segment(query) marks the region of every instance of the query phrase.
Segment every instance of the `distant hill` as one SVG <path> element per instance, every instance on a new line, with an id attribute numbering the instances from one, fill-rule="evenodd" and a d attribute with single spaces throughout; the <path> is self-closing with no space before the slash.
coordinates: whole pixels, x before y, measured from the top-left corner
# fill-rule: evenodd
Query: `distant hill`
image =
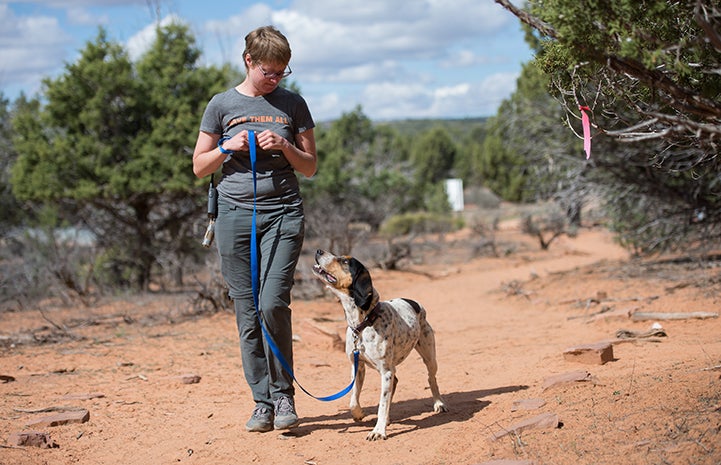
<path id="1" fill-rule="evenodd" d="M 389 126 L 397 130 L 400 134 L 407 135 L 415 135 L 419 133 L 423 133 L 435 127 L 444 127 L 449 133 L 460 135 L 466 135 L 476 128 L 484 128 L 488 117 L 480 117 L 478 118 L 440 119 L 413 119 L 386 121 L 375 123 L 378 126 Z"/>
<path id="2" fill-rule="evenodd" d="M 407 135 L 414 136 L 439 126 L 445 128 L 450 134 L 463 136 L 478 128 L 483 129 L 489 117 L 477 117 L 475 118 L 437 119 L 416 119 L 394 120 L 374 122 L 375 125 L 380 127 L 387 126 L 393 128 L 402 135 Z M 317 125 L 325 128 L 329 127 L 332 121 L 325 121 L 321 122 L 317 122 Z"/>

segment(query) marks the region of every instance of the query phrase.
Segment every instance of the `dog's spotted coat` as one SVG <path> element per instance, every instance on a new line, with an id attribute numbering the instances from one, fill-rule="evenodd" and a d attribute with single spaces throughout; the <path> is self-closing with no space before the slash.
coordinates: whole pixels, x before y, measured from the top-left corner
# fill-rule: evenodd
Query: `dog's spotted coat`
<path id="1" fill-rule="evenodd" d="M 434 332 L 426 320 L 426 310 L 414 300 L 399 298 L 388 301 L 381 301 L 378 293 L 372 284 L 370 273 L 357 259 L 347 256 L 337 256 L 319 249 L 315 256 L 314 274 L 340 299 L 348 326 L 346 338 L 346 353 L 352 361 L 354 350 L 359 350 L 362 361 L 376 369 L 381 374 L 381 391 L 376 426 L 367 436 L 368 440 L 386 439 L 386 426 L 390 423 L 389 412 L 392 399 L 397 383 L 396 368 L 414 348 L 420 355 L 428 370 L 428 380 L 434 402 L 434 412 L 448 411 L 441 397 L 436 380 L 437 366 Z M 355 383 L 351 392 L 350 409 L 354 420 L 361 421 L 364 415 L 359 400 L 365 374 L 365 364 L 359 364 Z"/>

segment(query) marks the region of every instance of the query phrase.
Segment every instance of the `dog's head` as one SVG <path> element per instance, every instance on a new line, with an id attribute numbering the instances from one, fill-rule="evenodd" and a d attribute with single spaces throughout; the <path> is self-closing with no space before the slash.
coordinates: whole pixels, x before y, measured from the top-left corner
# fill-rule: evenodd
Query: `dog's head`
<path id="1" fill-rule="evenodd" d="M 313 267 L 313 274 L 338 295 L 345 295 L 353 299 L 356 306 L 364 310 L 369 309 L 373 299 L 373 287 L 370 273 L 362 263 L 353 257 L 347 256 L 336 256 L 320 249 L 316 251 L 315 258 L 316 263 Z"/>

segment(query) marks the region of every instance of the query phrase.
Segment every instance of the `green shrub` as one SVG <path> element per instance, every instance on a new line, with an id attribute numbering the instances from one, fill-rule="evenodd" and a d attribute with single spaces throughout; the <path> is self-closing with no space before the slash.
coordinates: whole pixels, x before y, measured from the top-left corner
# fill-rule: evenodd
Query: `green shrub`
<path id="1" fill-rule="evenodd" d="M 460 229 L 465 225 L 462 217 L 448 214 L 441 214 L 425 212 L 412 212 L 393 216 L 383 223 L 380 228 L 380 233 L 389 236 L 395 236 L 411 234 L 436 233 L 444 233 L 454 231 Z"/>

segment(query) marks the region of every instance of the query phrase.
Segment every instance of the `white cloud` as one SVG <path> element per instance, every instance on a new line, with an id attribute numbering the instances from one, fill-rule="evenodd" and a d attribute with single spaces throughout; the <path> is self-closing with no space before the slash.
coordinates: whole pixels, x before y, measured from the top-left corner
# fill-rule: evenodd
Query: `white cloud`
<path id="1" fill-rule="evenodd" d="M 272 17 L 286 33 L 291 41 L 294 57 L 319 68 L 337 68 L 341 66 L 353 66 L 371 61 L 388 59 L 393 54 L 408 59 L 426 59 L 446 56 L 450 45 L 460 40 L 477 44 L 483 36 L 489 36 L 511 22 L 509 16 L 499 7 L 488 0 L 484 1 L 473 0 L 406 2 L 401 9 L 397 3 L 380 0 L 360 2 L 348 0 L 302 0 L 295 2 L 293 10 L 280 10 Z"/>
<path id="2" fill-rule="evenodd" d="M 387 83 L 371 84 L 364 88 L 361 99 L 364 112 L 376 119 L 399 119 L 422 118 L 430 116 L 429 110 L 433 104 L 433 90 L 421 84 L 407 83 Z"/>
<path id="3" fill-rule="evenodd" d="M 156 31 L 158 26 L 166 26 L 175 23 L 183 23 L 184 21 L 180 18 L 174 15 L 168 15 L 160 21 L 157 25 L 153 23 L 148 25 L 130 38 L 127 42 L 126 47 L 130 59 L 134 61 L 144 54 L 152 45 L 156 38 Z"/>
<path id="4" fill-rule="evenodd" d="M 459 118 L 490 115 L 494 113 L 501 101 L 514 91 L 517 73 L 495 75 L 476 83 L 466 82 L 453 85 L 441 85 L 436 87 L 420 84 L 384 83 L 367 85 L 363 90 L 360 100 L 365 113 L 376 119 L 437 118 L 453 117 Z"/>
<path id="5" fill-rule="evenodd" d="M 486 94 L 493 96 L 501 96 L 505 97 L 510 95 L 516 88 L 516 82 L 520 74 L 520 66 L 519 71 L 511 73 L 499 73 L 491 75 L 485 78 L 481 84 L 481 87 Z"/>
<path id="6" fill-rule="evenodd" d="M 47 74 L 47 63 L 57 63 L 58 59 L 63 59 L 67 56 L 65 46 L 72 40 L 60 27 L 56 18 L 46 16 L 18 17 L 10 10 L 7 4 L 1 4 L 0 9 L 0 84 L 4 88 L 10 88 L 14 85 L 32 83 L 29 93 L 33 93 L 39 90 L 39 81 Z"/>
<path id="7" fill-rule="evenodd" d="M 487 61 L 486 58 L 477 54 L 474 51 L 467 49 L 451 52 L 448 57 L 440 61 L 439 65 L 446 69 L 451 69 L 464 68 L 477 65 L 482 65 Z"/>
<path id="8" fill-rule="evenodd" d="M 515 84 L 518 73 L 501 73 L 489 77 L 479 82 L 458 84 L 454 86 L 440 87 L 435 90 L 433 106 L 430 112 L 435 117 L 440 117 L 451 114 L 459 118 L 494 114 L 502 100 L 510 96 L 515 89 Z"/>
<path id="9" fill-rule="evenodd" d="M 338 117 L 345 111 L 350 111 L 355 106 L 350 104 L 350 102 L 342 102 L 340 95 L 334 92 L 330 92 L 319 95 L 315 98 L 308 98 L 308 103 L 316 123 L 333 119 Z"/>
<path id="10" fill-rule="evenodd" d="M 273 10 L 267 5 L 260 3 L 255 3 L 245 10 L 241 11 L 237 14 L 229 14 L 235 11 L 231 10 L 224 18 L 205 21 L 198 32 L 200 38 L 198 42 L 203 44 L 206 53 L 205 60 L 210 64 L 230 63 L 242 69 L 244 65 L 242 57 L 242 53 L 245 47 L 244 37 L 249 31 L 264 25 L 273 24 Z"/>

